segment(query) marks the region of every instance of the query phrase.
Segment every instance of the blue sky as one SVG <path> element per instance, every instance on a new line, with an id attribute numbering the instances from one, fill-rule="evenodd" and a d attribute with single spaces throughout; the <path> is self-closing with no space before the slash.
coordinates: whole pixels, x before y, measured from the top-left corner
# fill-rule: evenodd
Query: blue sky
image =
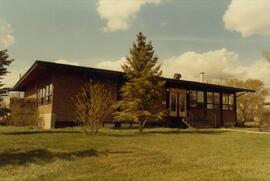
<path id="1" fill-rule="evenodd" d="M 246 0 L 126 0 L 6 0 L 0 0 L 0 27 L 10 27 L 0 31 L 0 49 L 8 48 L 11 56 L 17 59 L 11 67 L 17 74 L 13 73 L 7 81 L 13 82 L 19 71 L 23 73 L 35 60 L 44 60 L 69 62 L 81 65 L 102 67 L 103 64 L 107 68 L 117 69 L 115 64 L 124 62 L 121 58 L 127 56 L 132 43 L 135 39 L 137 33 L 141 31 L 152 41 L 161 64 L 165 67 L 175 67 L 164 71 L 169 76 L 175 71 L 184 72 L 187 79 L 196 79 L 200 70 L 194 67 L 211 63 L 213 68 L 219 63 L 219 59 L 227 59 L 220 70 L 225 72 L 220 78 L 228 76 L 240 78 L 249 78 L 249 71 L 256 71 L 268 64 L 262 57 L 261 53 L 263 49 L 270 48 L 270 39 L 269 20 L 264 18 L 268 12 L 263 8 L 269 10 L 269 0 L 257 0 L 262 6 L 254 6 L 244 2 Z M 230 76 L 227 69 L 233 68 L 236 64 L 239 71 Z M 213 74 L 206 68 L 201 70 L 207 72 L 210 79 L 220 76 Z M 190 75 L 183 68 L 197 71 L 195 75 Z M 258 15 L 254 12 L 263 15 L 258 17 L 258 23 L 251 19 Z M 212 57 L 216 57 L 216 62 L 211 61 Z M 256 79 L 264 76 L 260 73 Z M 128 1 L 135 3 L 130 6 Z"/>

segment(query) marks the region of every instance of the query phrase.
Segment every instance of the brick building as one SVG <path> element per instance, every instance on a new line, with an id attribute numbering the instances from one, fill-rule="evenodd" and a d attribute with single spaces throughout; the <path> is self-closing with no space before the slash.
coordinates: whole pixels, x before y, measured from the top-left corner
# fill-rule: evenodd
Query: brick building
<path id="1" fill-rule="evenodd" d="M 24 92 L 24 97 L 36 99 L 38 112 L 44 121 L 44 128 L 48 129 L 75 125 L 74 118 L 74 105 L 72 99 L 89 79 L 101 81 L 106 87 L 112 91 L 115 97 L 119 99 L 119 90 L 124 81 L 122 72 L 114 71 L 85 67 L 68 65 L 42 61 L 36 61 L 15 85 L 12 90 Z M 237 96 L 244 92 L 252 92 L 252 90 L 225 86 L 182 80 L 176 77 L 175 79 L 164 78 L 166 87 L 162 100 L 157 100 L 157 104 L 160 104 L 160 110 L 169 110 L 167 115 L 163 120 L 150 123 L 148 125 L 162 125 L 175 127 L 184 126 L 187 124 L 197 127 L 213 127 L 230 126 L 234 125 L 237 119 L 236 107 Z M 112 116 L 106 121 L 105 126 L 115 126 L 115 123 Z M 132 126 L 132 123 L 122 123 L 122 126 Z M 121 122 L 116 124 L 121 126 Z"/>

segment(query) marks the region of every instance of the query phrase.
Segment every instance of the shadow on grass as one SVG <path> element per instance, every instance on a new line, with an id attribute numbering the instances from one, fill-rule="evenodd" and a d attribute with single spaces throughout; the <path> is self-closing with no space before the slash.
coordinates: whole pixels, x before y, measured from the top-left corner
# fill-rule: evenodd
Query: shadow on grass
<path id="1" fill-rule="evenodd" d="M 59 134 L 70 133 L 81 133 L 80 131 L 72 130 L 71 131 L 65 130 L 51 130 L 45 131 L 41 130 L 41 131 L 34 130 L 32 131 L 22 131 L 8 132 L 0 133 L 0 134 L 7 135 L 25 135 L 40 134 L 56 134 L 61 133 Z"/>
<path id="2" fill-rule="evenodd" d="M 94 149 L 84 150 L 85 151 L 65 152 L 52 152 L 46 149 L 36 149 L 34 150 L 30 150 L 26 152 L 8 152 L 0 153 L 0 168 L 1 166 L 10 165 L 23 165 L 29 163 L 47 163 L 54 160 L 58 159 L 65 160 L 71 160 L 75 158 L 82 157 L 90 157 L 107 156 L 113 154 L 123 154 L 134 153 L 130 151 L 111 151 L 107 150 L 103 152 L 99 152 Z"/>
<path id="3" fill-rule="evenodd" d="M 227 131 L 217 130 L 199 130 L 193 129 L 195 130 L 191 129 L 193 130 L 178 129 L 180 130 L 163 131 L 158 131 L 152 130 L 154 131 L 148 131 L 144 133 L 147 134 L 215 134 L 215 135 L 224 133 L 225 132 Z"/>
<path id="4" fill-rule="evenodd" d="M 131 133 L 127 133 L 123 132 L 122 134 L 116 133 L 106 133 L 104 132 L 97 134 L 101 136 L 116 137 L 133 137 L 151 135 L 155 135 L 159 134 L 166 135 L 172 135 L 191 134 L 200 134 L 217 135 L 222 134 L 228 131 L 223 130 L 219 130 L 211 129 L 212 130 L 204 129 L 206 130 L 200 129 L 182 129 L 164 130 L 155 130 L 155 128 L 148 128 L 142 133 L 137 132 L 139 131 L 135 131 Z M 151 130 L 152 129 L 154 130 Z"/>
<path id="5" fill-rule="evenodd" d="M 132 137 L 144 135 L 159 134 L 169 135 L 172 134 L 221 134 L 227 131 L 222 130 L 214 129 L 173 129 L 161 130 L 154 128 L 146 128 L 143 133 L 139 133 L 136 129 L 124 129 L 122 133 L 120 129 L 116 129 L 109 132 L 100 132 L 96 135 L 94 136 L 100 136 L 119 137 Z M 74 134 L 80 133 L 78 134 L 83 134 L 82 131 L 78 130 L 64 130 L 59 129 L 55 130 L 37 130 L 17 131 L 6 132 L 0 133 L 0 134 L 5 135 L 26 135 L 45 134 Z"/>

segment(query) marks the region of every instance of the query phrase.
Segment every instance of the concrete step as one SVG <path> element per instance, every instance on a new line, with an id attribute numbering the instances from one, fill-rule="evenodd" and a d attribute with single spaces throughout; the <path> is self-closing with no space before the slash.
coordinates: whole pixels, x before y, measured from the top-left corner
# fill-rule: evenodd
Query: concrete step
<path id="1" fill-rule="evenodd" d="M 202 126 L 204 125 L 197 126 L 199 125 L 195 125 L 191 127 L 198 128 L 215 128 L 211 125 L 206 125 Z"/>
<path id="2" fill-rule="evenodd" d="M 196 121 L 192 121 L 188 124 L 191 126 L 197 128 L 213 128 L 214 127 L 211 122 L 210 122 L 207 120 L 200 120 Z"/>

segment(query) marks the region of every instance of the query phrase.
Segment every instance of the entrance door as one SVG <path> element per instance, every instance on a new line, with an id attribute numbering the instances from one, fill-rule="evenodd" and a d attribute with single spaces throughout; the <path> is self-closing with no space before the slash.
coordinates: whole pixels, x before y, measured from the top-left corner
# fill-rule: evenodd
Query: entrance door
<path id="1" fill-rule="evenodd" d="M 177 116 L 182 117 L 186 117 L 186 92 L 184 93 L 180 92 L 179 94 L 178 92 L 178 97 L 179 103 L 178 101 L 179 107 L 179 115 Z"/>
<path id="2" fill-rule="evenodd" d="M 170 92 L 169 109 L 169 115 L 172 117 L 186 117 L 186 90 L 182 89 L 171 89 Z"/>
<path id="3" fill-rule="evenodd" d="M 178 108 L 178 96 L 177 92 L 170 91 L 170 99 L 169 108 L 169 112 L 170 116 L 174 117 L 178 117 L 177 114 L 178 110 L 177 112 Z"/>

